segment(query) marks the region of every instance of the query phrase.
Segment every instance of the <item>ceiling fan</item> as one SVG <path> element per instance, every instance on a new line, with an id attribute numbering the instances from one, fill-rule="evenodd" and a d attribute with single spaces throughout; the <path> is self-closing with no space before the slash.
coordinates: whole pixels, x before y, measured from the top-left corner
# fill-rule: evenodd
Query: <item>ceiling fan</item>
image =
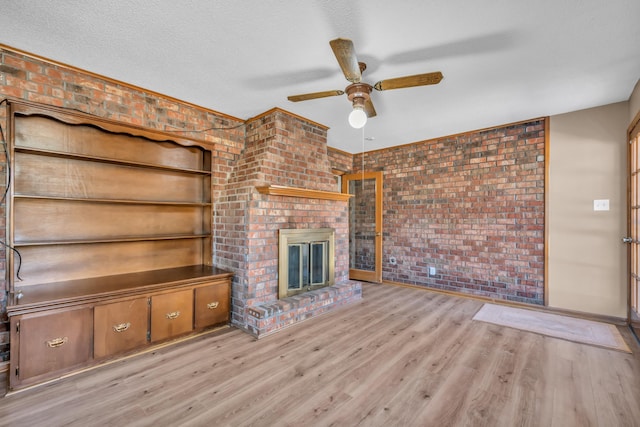
<path id="1" fill-rule="evenodd" d="M 379 91 L 437 84 L 442 80 L 443 76 L 440 71 L 428 73 L 389 79 L 380 81 L 372 85 L 362 81 L 362 74 L 366 68 L 366 63 L 358 62 L 353 43 L 350 39 L 339 38 L 331 41 L 330 45 L 346 79 L 351 83 L 343 90 L 334 90 L 289 96 L 288 101 L 296 102 L 346 94 L 353 107 L 353 111 L 349 114 L 349 122 L 352 127 L 359 128 L 364 126 L 368 117 L 377 116 L 370 95 L 374 88 Z"/>

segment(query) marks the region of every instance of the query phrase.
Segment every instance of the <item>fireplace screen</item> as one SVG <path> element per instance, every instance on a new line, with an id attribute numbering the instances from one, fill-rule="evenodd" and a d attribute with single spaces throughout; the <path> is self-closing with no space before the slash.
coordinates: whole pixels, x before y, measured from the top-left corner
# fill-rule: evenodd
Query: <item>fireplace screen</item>
<path id="1" fill-rule="evenodd" d="M 333 229 L 319 229 L 305 230 L 296 229 L 292 230 L 280 230 L 279 271 L 279 298 L 290 296 L 306 291 L 333 284 L 334 264 L 334 233 Z"/>
<path id="2" fill-rule="evenodd" d="M 328 273 L 328 240 L 322 242 L 318 242 L 291 244 L 288 245 L 288 281 L 287 286 L 288 292 L 300 290 L 306 286 L 322 285 L 327 281 Z"/>

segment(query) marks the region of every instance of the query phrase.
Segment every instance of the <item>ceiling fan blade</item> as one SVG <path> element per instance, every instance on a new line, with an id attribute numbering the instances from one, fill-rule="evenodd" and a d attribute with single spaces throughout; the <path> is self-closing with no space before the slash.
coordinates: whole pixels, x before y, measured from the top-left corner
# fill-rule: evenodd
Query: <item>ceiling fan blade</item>
<path id="1" fill-rule="evenodd" d="M 354 46 L 352 40 L 340 38 L 330 41 L 330 45 L 346 79 L 353 83 L 357 83 L 361 81 L 361 73 Z"/>
<path id="2" fill-rule="evenodd" d="M 289 101 L 296 102 L 327 97 L 343 95 L 345 91 L 339 90 L 334 90 L 330 91 L 326 91 L 297 95 L 289 96 L 287 98 Z"/>
<path id="3" fill-rule="evenodd" d="M 364 110 L 368 118 L 375 117 L 377 114 L 370 98 L 365 101 Z"/>
<path id="4" fill-rule="evenodd" d="M 430 73 L 395 78 L 379 81 L 373 86 L 376 90 L 380 91 L 394 89 L 437 84 L 441 81 L 443 77 L 442 73 L 438 71 Z"/>

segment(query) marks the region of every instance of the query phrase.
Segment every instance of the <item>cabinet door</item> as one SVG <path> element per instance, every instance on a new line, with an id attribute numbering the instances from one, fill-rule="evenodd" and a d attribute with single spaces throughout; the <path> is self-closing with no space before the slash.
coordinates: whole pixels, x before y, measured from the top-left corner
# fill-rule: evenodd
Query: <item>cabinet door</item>
<path id="1" fill-rule="evenodd" d="M 126 351 L 146 344 L 149 327 L 149 309 L 148 298 L 144 297 L 131 300 L 96 306 L 94 310 L 94 357 L 99 358 Z"/>
<path id="2" fill-rule="evenodd" d="M 151 341 L 158 341 L 180 335 L 188 332 L 193 329 L 193 289 L 188 290 L 173 292 L 165 294 L 157 295 L 151 297 Z"/>
<path id="3" fill-rule="evenodd" d="M 92 345 L 93 317 L 91 308 L 82 308 L 57 313 L 35 316 L 25 316 L 19 319 L 19 351 L 18 372 L 16 376 L 19 382 L 40 375 L 64 370 L 88 362 L 92 357 Z"/>
<path id="4" fill-rule="evenodd" d="M 221 323 L 226 323 L 229 319 L 229 298 L 228 283 L 195 288 L 195 328 L 197 329 Z"/>

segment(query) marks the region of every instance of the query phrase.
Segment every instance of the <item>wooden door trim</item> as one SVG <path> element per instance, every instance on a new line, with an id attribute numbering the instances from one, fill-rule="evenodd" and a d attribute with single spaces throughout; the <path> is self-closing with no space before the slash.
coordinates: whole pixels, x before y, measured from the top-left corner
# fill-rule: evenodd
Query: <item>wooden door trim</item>
<path id="1" fill-rule="evenodd" d="M 637 195 L 638 188 L 634 188 L 634 175 L 640 166 L 640 162 L 637 161 L 640 154 L 640 111 L 629 126 L 627 134 L 627 233 L 626 237 L 637 237 L 638 231 L 635 232 L 635 236 L 633 234 L 634 209 L 639 209 L 634 207 L 634 196 L 631 191 L 636 190 Z M 634 302 L 633 299 L 634 292 L 632 287 L 638 285 L 634 281 L 633 272 L 634 268 L 632 264 L 637 261 L 633 257 L 633 245 L 638 244 L 632 241 L 627 248 L 627 322 L 636 333 L 640 332 L 640 322 L 632 316 Z M 635 181 L 637 186 L 638 181 L 637 178 Z M 636 203 L 640 203 L 640 201 L 635 200 Z"/>
<path id="2" fill-rule="evenodd" d="M 550 205 L 549 201 L 550 193 L 549 189 L 550 177 L 550 154 L 551 150 L 550 143 L 550 120 L 548 116 L 544 120 L 544 205 L 544 248 L 543 297 L 543 305 L 548 308 L 549 304 L 549 255 L 550 229 L 549 225 L 550 213 Z"/>

